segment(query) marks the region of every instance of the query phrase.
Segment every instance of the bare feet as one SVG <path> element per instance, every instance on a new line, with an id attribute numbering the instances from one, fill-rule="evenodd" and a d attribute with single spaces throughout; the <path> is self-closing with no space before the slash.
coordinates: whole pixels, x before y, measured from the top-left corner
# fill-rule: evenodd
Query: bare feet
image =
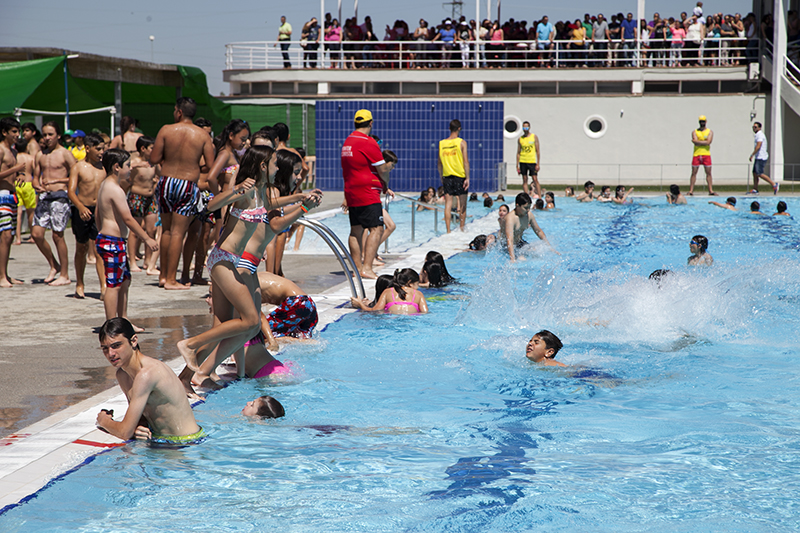
<path id="1" fill-rule="evenodd" d="M 191 279 L 191 284 L 194 285 L 199 285 L 204 286 L 208 285 L 208 281 L 205 279 L 201 277 L 196 277 L 196 276 Z"/>
<path id="2" fill-rule="evenodd" d="M 11 284 L 20 285 L 24 284 L 24 281 L 14 278 L 8 277 L 7 276 L 6 281 L 7 281 L 11 283 Z"/>
<path id="3" fill-rule="evenodd" d="M 49 283 L 50 286 L 63 286 L 71 284 L 71 280 L 70 279 L 65 277 L 59 276 L 58 278 L 54 280 Z"/>
<path id="4" fill-rule="evenodd" d="M 91 265 L 97 264 L 96 263 L 96 258 L 93 254 L 89 254 L 87 258 L 86 264 Z"/>
<path id="5" fill-rule="evenodd" d="M 131 324 L 135 332 L 136 333 L 140 333 L 145 331 L 145 328 L 141 327 Z"/>
<path id="6" fill-rule="evenodd" d="M 163 286 L 164 289 L 169 290 L 187 290 L 191 287 L 190 286 L 179 283 L 177 281 L 173 282 L 165 282 Z M 160 282 L 159 285 L 161 286 Z"/>
<path id="7" fill-rule="evenodd" d="M 191 371 L 196 373 L 200 370 L 197 362 L 197 355 L 196 350 L 192 350 L 188 345 L 188 338 L 178 342 L 177 347 L 187 366 Z"/>
<path id="8" fill-rule="evenodd" d="M 85 297 L 85 293 L 84 286 L 82 286 L 76 285 L 75 294 L 74 292 L 74 297 L 78 299 L 84 299 Z"/>
<path id="9" fill-rule="evenodd" d="M 371 270 L 367 271 L 362 271 L 360 276 L 364 279 L 376 279 L 379 277 Z"/>
<path id="10" fill-rule="evenodd" d="M 146 274 L 149 275 L 160 275 L 160 271 L 157 269 L 152 269 L 148 268 L 146 271 Z"/>
<path id="11" fill-rule="evenodd" d="M 199 374 L 195 374 L 195 376 L 192 380 L 192 384 L 193 386 L 205 388 L 211 390 L 220 390 L 224 387 L 219 384 L 209 377 L 202 378 L 200 382 Z"/>
<path id="12" fill-rule="evenodd" d="M 13 284 L 11 283 L 6 279 L 0 279 L 0 288 L 9 288 L 13 287 Z"/>
<path id="13" fill-rule="evenodd" d="M 132 272 L 142 272 L 142 270 L 138 265 L 136 262 L 131 262 L 130 265 L 129 270 Z"/>
<path id="14" fill-rule="evenodd" d="M 61 266 L 57 265 L 55 267 L 51 267 L 51 268 L 47 276 L 42 282 L 50 284 L 49 283 L 56 279 L 56 277 L 59 273 L 60 271 L 60 267 Z"/>

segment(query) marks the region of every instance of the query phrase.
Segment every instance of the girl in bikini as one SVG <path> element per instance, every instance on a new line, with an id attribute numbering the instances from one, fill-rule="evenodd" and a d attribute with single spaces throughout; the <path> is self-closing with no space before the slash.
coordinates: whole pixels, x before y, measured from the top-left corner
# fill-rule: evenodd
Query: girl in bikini
<path id="1" fill-rule="evenodd" d="M 276 234 L 288 228 L 301 216 L 320 204 L 322 193 L 319 189 L 303 194 L 289 194 L 294 184 L 293 169 L 301 164 L 299 156 L 286 150 L 277 150 L 269 161 L 269 176 L 265 193 L 270 211 L 262 204 L 260 209 L 241 209 L 237 202 L 230 210 L 226 228 L 220 239 L 224 240 L 228 233 L 227 228 L 233 218 L 253 226 L 253 230 L 243 242 L 242 250 L 236 253 L 235 278 L 244 288 L 244 292 L 250 299 L 250 305 L 244 306 L 255 312 L 258 318 L 261 304 L 260 286 L 256 272 L 267 245 L 272 242 Z M 195 373 L 191 384 L 215 388 L 215 384 L 208 380 L 213 372 L 220 363 L 235 352 L 234 359 L 237 363 L 238 376 L 245 377 L 245 366 L 241 360 L 244 352 L 238 351 L 257 336 L 257 328 L 236 330 L 216 347 L 216 352 L 205 358 L 199 368 L 188 367 Z M 233 319 L 234 308 L 243 317 L 238 307 L 223 299 L 219 305 L 215 292 L 213 297 L 215 318 L 213 330 Z M 202 355 L 208 354 L 214 347 L 214 336 L 209 336 L 209 345 L 203 348 Z M 231 193 L 224 193 L 219 196 L 220 206 L 230 202 Z M 249 148 L 245 158 L 254 150 L 262 151 L 271 149 L 263 145 Z M 244 160 L 236 182 L 240 181 L 246 167 Z M 213 270 L 212 258 L 217 248 L 215 248 L 208 260 L 209 271 Z M 212 292 L 217 288 L 217 282 L 212 272 Z M 296 204 L 284 210 L 283 205 Z M 218 203 L 216 197 L 211 203 Z"/>
<path id="2" fill-rule="evenodd" d="M 364 311 L 373 312 L 385 311 L 391 314 L 424 314 L 428 312 L 428 307 L 424 296 L 419 290 L 420 279 L 418 273 L 412 269 L 396 270 L 390 287 L 383 292 L 373 306 L 367 299 L 361 299 L 351 298 L 351 305 Z"/>

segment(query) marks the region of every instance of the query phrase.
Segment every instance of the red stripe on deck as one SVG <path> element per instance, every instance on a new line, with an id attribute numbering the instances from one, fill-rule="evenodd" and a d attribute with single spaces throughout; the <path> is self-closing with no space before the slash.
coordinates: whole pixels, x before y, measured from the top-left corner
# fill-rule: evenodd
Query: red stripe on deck
<path id="1" fill-rule="evenodd" d="M 30 436 L 30 434 L 13 434 L 0 439 L 0 446 L 7 446 L 12 444 L 26 437 Z"/>
<path id="2" fill-rule="evenodd" d="M 103 448 L 107 448 L 120 447 L 125 445 L 125 443 L 103 443 L 92 441 L 85 440 L 81 439 L 78 439 L 72 442 L 78 444 L 91 446 Z"/>

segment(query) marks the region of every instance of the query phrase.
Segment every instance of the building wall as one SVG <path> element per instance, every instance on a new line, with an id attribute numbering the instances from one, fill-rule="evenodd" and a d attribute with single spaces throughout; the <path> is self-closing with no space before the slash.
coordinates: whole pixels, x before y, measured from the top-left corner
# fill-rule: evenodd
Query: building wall
<path id="1" fill-rule="evenodd" d="M 449 135 L 449 124 L 452 119 L 460 119 L 463 128 L 462 137 L 467 141 L 471 172 L 470 189 L 475 191 L 496 190 L 495 167 L 503 158 L 503 101 L 471 99 L 457 100 L 421 100 L 401 99 L 379 100 L 318 100 L 316 106 L 317 186 L 325 190 L 343 190 L 343 184 L 340 159 L 341 147 L 345 139 L 353 130 L 353 119 L 356 111 L 363 108 L 371 110 L 374 120 L 373 134 L 382 139 L 382 148 L 394 151 L 400 160 L 392 173 L 390 187 L 398 191 L 419 191 L 429 186 L 438 187 L 441 183 L 437 168 L 438 154 L 438 142 Z"/>
<path id="2" fill-rule="evenodd" d="M 753 148 L 752 121 L 759 121 L 766 124 L 765 95 L 691 95 L 572 97 L 517 97 L 504 99 L 506 115 L 532 122 L 531 130 L 540 137 L 542 163 L 539 177 L 544 184 L 578 184 L 590 179 L 599 184 L 615 185 L 620 183 L 629 185 L 688 184 L 692 152 L 691 133 L 697 126 L 698 115 L 705 114 L 715 137 L 711 148 L 714 183 L 745 184 L 749 174 L 748 158 Z M 504 154 L 510 183 L 521 182 L 515 172 L 517 137 L 504 141 Z M 584 131 L 587 119 L 593 116 L 602 117 L 606 124 L 605 134 L 598 138 L 592 138 Z"/>

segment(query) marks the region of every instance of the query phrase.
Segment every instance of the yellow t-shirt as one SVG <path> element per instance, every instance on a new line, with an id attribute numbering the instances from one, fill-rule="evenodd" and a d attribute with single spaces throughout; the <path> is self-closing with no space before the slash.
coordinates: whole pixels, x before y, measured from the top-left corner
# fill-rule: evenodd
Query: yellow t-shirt
<path id="1" fill-rule="evenodd" d="M 86 150 L 85 146 L 80 148 L 76 146 L 74 146 L 70 150 L 74 157 L 75 157 L 76 161 L 80 161 L 84 159 L 85 159 L 86 154 Z"/>
<path id="2" fill-rule="evenodd" d="M 461 146 L 463 139 L 459 138 L 451 139 L 447 138 L 439 142 L 439 155 L 443 168 L 443 176 L 460 177 L 465 179 L 466 175 L 464 165 L 463 154 L 461 150 Z"/>
<path id="3" fill-rule="evenodd" d="M 519 162 L 522 163 L 533 164 L 537 163 L 536 151 L 535 146 L 536 138 L 535 134 L 532 134 L 527 137 L 523 136 L 519 138 L 520 151 L 519 154 Z"/>
<path id="4" fill-rule="evenodd" d="M 710 155 L 710 146 L 707 145 L 703 146 L 694 145 L 694 149 L 693 156 L 704 156 Z M 696 137 L 698 141 L 703 141 L 707 140 L 711 133 L 710 129 L 706 128 L 705 130 L 695 130 Z"/>

